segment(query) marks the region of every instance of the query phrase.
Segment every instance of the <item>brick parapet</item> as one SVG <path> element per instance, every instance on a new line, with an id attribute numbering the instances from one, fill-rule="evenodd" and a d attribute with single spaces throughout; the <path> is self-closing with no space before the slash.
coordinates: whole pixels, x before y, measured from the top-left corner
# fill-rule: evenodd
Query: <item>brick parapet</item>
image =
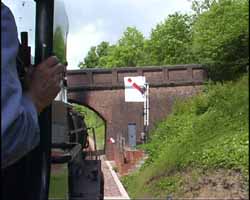
<path id="1" fill-rule="evenodd" d="M 152 87 L 156 87 L 172 85 L 189 84 L 199 84 L 207 78 L 207 74 L 202 65 L 181 65 L 177 66 L 155 67 L 143 67 L 145 68 L 137 67 L 126 68 L 104 69 L 95 69 L 73 70 L 67 71 L 68 89 L 70 93 L 73 90 L 92 90 L 115 89 L 120 89 L 124 87 L 124 77 L 129 76 L 145 76 L 147 81 Z"/>

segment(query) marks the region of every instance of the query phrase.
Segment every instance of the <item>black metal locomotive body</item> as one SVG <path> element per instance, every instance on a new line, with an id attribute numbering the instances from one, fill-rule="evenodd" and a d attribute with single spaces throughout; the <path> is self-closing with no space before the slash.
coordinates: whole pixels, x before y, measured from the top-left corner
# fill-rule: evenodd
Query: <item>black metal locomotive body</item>
<path id="1" fill-rule="evenodd" d="M 83 149 L 88 147 L 88 129 L 84 121 L 84 116 L 74 110 L 71 104 L 67 102 L 67 81 L 65 79 L 60 93 L 50 108 L 51 124 L 51 151 L 58 149 L 62 150 L 61 155 L 52 156 L 50 159 L 52 164 L 68 163 L 68 169 L 69 193 L 68 195 L 69 199 L 103 199 L 104 195 L 103 186 L 103 178 L 101 170 L 101 161 L 97 159 L 92 159 L 87 156 L 88 151 L 83 151 Z M 36 61 L 38 61 L 39 56 L 46 58 L 46 51 L 40 51 L 48 46 L 46 42 L 52 43 L 52 49 L 47 48 L 47 56 L 50 54 L 54 54 L 59 58 L 61 62 L 66 62 L 67 37 L 69 28 L 67 15 L 64 4 L 62 0 L 36 0 L 37 7 L 36 26 Z M 44 116 L 41 116 L 40 120 L 42 125 L 44 121 Z M 48 141 L 47 137 L 44 141 Z M 53 37 L 52 34 L 52 29 L 53 31 Z"/>
<path id="2" fill-rule="evenodd" d="M 86 151 L 89 145 L 88 138 L 88 131 L 89 129 L 86 125 L 84 121 L 84 116 L 77 112 L 73 110 L 73 108 L 70 104 L 59 101 L 54 101 L 52 105 L 52 156 L 51 158 L 52 164 L 61 164 L 68 163 L 68 183 L 69 199 L 103 199 L 103 177 L 101 169 L 101 160 L 89 156 L 89 151 Z M 56 150 L 57 153 L 53 154 Z"/>

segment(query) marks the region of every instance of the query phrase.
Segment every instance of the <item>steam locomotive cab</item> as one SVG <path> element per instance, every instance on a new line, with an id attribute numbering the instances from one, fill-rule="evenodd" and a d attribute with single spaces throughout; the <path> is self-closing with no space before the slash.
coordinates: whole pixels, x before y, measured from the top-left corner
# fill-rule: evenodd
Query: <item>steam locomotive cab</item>
<path id="1" fill-rule="evenodd" d="M 67 164 L 68 170 L 68 197 L 70 200 L 77 199 L 103 199 L 103 178 L 101 170 L 101 161 L 88 156 L 88 132 L 89 128 L 85 125 L 84 116 L 74 110 L 72 105 L 67 100 L 67 80 L 65 73 L 65 78 L 61 85 L 61 91 L 52 104 L 41 113 L 39 117 L 40 131 L 40 136 L 41 140 L 40 145 L 18 164 L 19 168 L 25 170 L 26 176 L 25 185 L 24 198 L 20 198 L 29 200 L 33 199 L 42 200 L 47 200 L 49 191 L 50 175 L 51 164 Z M 22 66 L 19 70 L 20 79 L 22 82 L 22 77 L 30 64 L 36 65 L 51 55 L 56 55 L 62 63 L 66 63 L 66 53 L 68 29 L 68 19 L 64 4 L 62 0 L 28 0 L 27 2 L 33 4 L 22 13 L 27 16 L 27 9 L 33 8 L 36 17 L 35 22 L 35 35 L 34 31 L 30 34 L 28 30 L 22 29 L 21 37 L 22 43 L 20 47 L 20 62 Z M 30 47 L 28 44 L 28 33 L 35 41 L 35 45 Z M 15 0 L 15 4 L 25 6 L 26 1 Z M 32 168 L 26 169 L 26 166 L 32 166 Z M 16 19 L 18 27 L 19 21 Z M 12 188 L 14 193 L 16 188 Z M 20 15 L 19 19 L 23 18 Z M 22 86 L 25 87 L 25 82 Z"/>
<path id="2" fill-rule="evenodd" d="M 88 155 L 89 151 L 87 149 L 89 144 L 88 139 L 88 129 L 84 121 L 84 116 L 77 112 L 73 110 L 72 105 L 59 101 L 55 101 L 52 106 L 52 117 L 53 121 L 52 128 L 52 155 L 51 159 L 53 164 L 68 164 L 69 182 L 69 199 L 103 199 L 103 177 L 101 169 L 101 161 L 97 159 L 94 159 Z"/>

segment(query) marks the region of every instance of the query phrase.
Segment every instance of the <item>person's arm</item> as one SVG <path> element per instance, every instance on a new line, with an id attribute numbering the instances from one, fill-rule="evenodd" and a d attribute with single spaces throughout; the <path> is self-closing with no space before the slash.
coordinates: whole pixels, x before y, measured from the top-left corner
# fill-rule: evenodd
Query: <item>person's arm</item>
<path id="1" fill-rule="evenodd" d="M 31 75 L 29 84 L 30 84 L 29 90 L 24 93 L 22 91 L 21 84 L 18 78 L 15 66 L 15 62 L 7 67 L 1 67 L 1 93 L 2 125 L 1 129 L 2 151 L 2 169 L 12 164 L 21 158 L 33 149 L 39 142 L 39 129 L 37 115 L 52 102 L 60 90 L 60 82 L 62 79 L 62 74 L 65 70 L 65 66 L 59 63 L 57 57 L 50 57 L 36 67 Z M 4 50 L 1 55 L 8 51 Z"/>
<path id="2" fill-rule="evenodd" d="M 1 5 L 1 50 L 1 120 L 1 154 L 2 168 L 9 166 L 22 157 L 35 147 L 39 142 L 39 129 L 36 109 L 30 98 L 22 94 L 21 85 L 17 74 L 16 63 L 16 57 L 18 49 L 18 45 L 17 32 L 13 16 L 8 8 L 2 4 Z"/>
<path id="3" fill-rule="evenodd" d="M 2 118 L 1 137 L 2 143 L 1 148 L 2 154 L 1 158 L 2 164 L 2 169 L 12 164 L 21 158 L 29 152 L 36 146 L 38 145 L 40 139 L 37 112 L 33 102 L 31 100 L 27 95 L 22 94 L 21 86 L 16 73 L 14 69 L 10 70 L 7 68 L 1 68 L 1 76 L 2 80 L 1 87 L 1 110 Z"/>
<path id="4" fill-rule="evenodd" d="M 62 75 L 65 70 L 65 66 L 63 66 L 55 56 L 50 57 L 35 67 L 28 79 L 29 89 L 25 92 L 22 90 L 16 67 L 16 58 L 19 46 L 16 27 L 13 15 L 7 7 L 1 4 L 1 110 L 1 118 L 2 116 L 1 125 L 1 153 L 2 169 L 16 162 L 38 145 L 40 136 L 39 137 L 38 113 L 39 113 L 52 102 L 60 90 L 60 82 L 62 79 Z"/>

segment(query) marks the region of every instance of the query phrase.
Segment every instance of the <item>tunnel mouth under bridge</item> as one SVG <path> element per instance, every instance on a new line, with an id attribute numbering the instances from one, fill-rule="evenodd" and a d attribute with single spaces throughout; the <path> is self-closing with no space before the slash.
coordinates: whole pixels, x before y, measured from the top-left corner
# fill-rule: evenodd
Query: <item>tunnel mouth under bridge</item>
<path id="1" fill-rule="evenodd" d="M 106 142 L 106 120 L 102 117 L 103 116 L 94 109 L 87 105 L 84 105 L 77 102 L 71 102 L 75 110 L 81 113 L 82 116 L 84 116 L 84 123 L 86 124 L 88 131 L 89 138 L 91 145 L 91 151 L 96 151 L 95 153 L 100 156 L 105 154 Z"/>

